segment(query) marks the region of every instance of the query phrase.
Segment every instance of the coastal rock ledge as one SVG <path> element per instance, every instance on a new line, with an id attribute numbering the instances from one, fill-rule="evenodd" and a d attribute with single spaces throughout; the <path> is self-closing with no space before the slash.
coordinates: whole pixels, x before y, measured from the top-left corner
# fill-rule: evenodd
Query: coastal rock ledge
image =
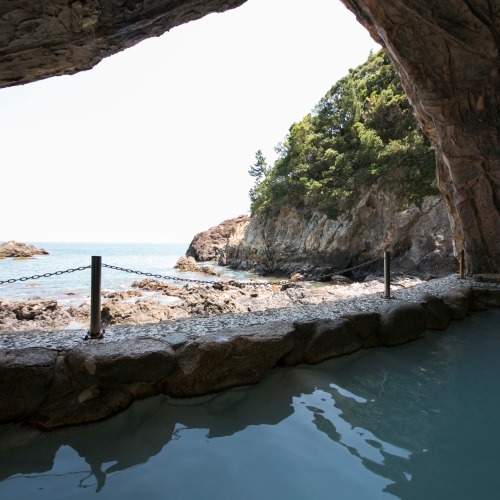
<path id="1" fill-rule="evenodd" d="M 0 423 L 22 422 L 44 429 L 92 422 L 106 418 L 127 408 L 134 400 L 160 394 L 183 398 L 209 394 L 236 386 L 257 383 L 275 366 L 292 366 L 303 363 L 318 363 L 327 359 L 348 354 L 363 348 L 398 345 L 424 336 L 426 330 L 445 330 L 452 319 L 461 319 L 470 311 L 478 311 L 500 306 L 500 289 L 462 287 L 440 296 L 426 294 L 411 302 L 398 300 L 389 303 L 375 312 L 356 312 L 334 319 L 316 319 L 299 322 L 271 322 L 212 332 L 189 341 L 178 343 L 145 337 L 129 339 L 121 342 L 90 341 L 84 345 L 60 350 L 37 347 L 0 350 Z"/>
<path id="2" fill-rule="evenodd" d="M 42 249 L 39 249 L 34 246 L 12 240 L 4 243 L 0 243 L 0 258 L 27 258 L 32 257 L 36 255 L 48 255 L 48 252 Z"/>

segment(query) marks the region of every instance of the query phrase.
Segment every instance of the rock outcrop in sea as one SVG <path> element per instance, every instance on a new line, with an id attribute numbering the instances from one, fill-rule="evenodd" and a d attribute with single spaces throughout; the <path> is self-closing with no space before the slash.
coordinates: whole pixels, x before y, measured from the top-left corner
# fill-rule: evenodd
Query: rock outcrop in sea
<path id="1" fill-rule="evenodd" d="M 281 274 L 299 279 L 308 279 L 328 281 L 340 271 L 375 260 L 372 264 L 357 269 L 353 276 L 362 277 L 380 271 L 384 252 L 391 251 L 394 269 L 419 275 L 444 274 L 457 269 L 449 218 L 445 204 L 440 196 L 426 196 L 419 207 L 413 204 L 404 208 L 404 200 L 398 199 L 387 189 L 377 183 L 366 191 L 352 210 L 332 220 L 320 212 L 305 215 L 295 208 L 288 206 L 273 214 L 260 213 L 250 218 L 236 218 L 196 235 L 191 243 L 187 254 L 199 258 L 216 260 L 233 268 L 254 271 L 265 274 Z"/>
<path id="2" fill-rule="evenodd" d="M 178 260 L 174 268 L 182 272 L 192 272 L 212 276 L 219 276 L 222 274 L 215 270 L 212 266 L 208 265 L 201 266 L 197 265 L 196 260 L 192 257 L 181 256 Z"/>
<path id="3" fill-rule="evenodd" d="M 250 217 L 246 215 L 240 215 L 240 216 L 224 221 L 218 225 L 195 235 L 186 252 L 186 257 L 192 257 L 197 261 L 216 261 L 225 266 L 227 250 L 239 245 L 244 235 L 245 230 L 250 221 Z"/>
<path id="4" fill-rule="evenodd" d="M 32 257 L 36 255 L 48 255 L 48 252 L 42 249 L 39 249 L 34 246 L 12 240 L 11 241 L 0 243 L 0 258 L 27 258 Z"/>

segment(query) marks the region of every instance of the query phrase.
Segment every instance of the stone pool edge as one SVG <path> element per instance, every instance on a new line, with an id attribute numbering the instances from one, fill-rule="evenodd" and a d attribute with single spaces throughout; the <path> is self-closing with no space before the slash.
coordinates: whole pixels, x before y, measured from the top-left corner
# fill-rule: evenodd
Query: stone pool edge
<path id="1" fill-rule="evenodd" d="M 486 310 L 491 307 L 500 307 L 500 289 L 465 287 L 454 289 L 439 296 L 424 293 L 415 301 L 392 301 L 371 312 L 355 312 L 333 319 L 310 319 L 298 322 L 277 321 L 258 325 L 242 326 L 200 336 L 183 344 L 172 344 L 165 340 L 146 337 L 129 339 L 116 343 L 91 342 L 71 348 L 58 350 L 41 347 L 31 347 L 0 350 L 0 423 L 19 422 L 45 429 L 95 422 L 109 417 L 129 407 L 133 401 L 160 394 L 181 398 L 201 396 L 238 386 L 257 383 L 275 366 L 293 366 L 304 363 L 315 364 L 330 358 L 346 355 L 364 348 L 399 345 L 423 337 L 427 330 L 445 330 L 451 321 L 464 319 L 470 312 Z"/>

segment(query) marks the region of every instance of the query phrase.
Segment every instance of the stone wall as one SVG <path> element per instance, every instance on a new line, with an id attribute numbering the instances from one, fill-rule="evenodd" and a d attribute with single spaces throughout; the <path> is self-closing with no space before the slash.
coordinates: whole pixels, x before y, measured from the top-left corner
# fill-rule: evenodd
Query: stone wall
<path id="1" fill-rule="evenodd" d="M 303 363 L 318 363 L 326 359 L 351 353 L 362 348 L 397 345 L 422 337 L 427 329 L 445 330 L 451 320 L 464 318 L 469 311 L 484 310 L 491 306 L 500 307 L 500 289 L 459 288 L 439 297 L 427 294 L 414 302 L 398 301 L 390 302 L 375 312 L 353 313 L 337 319 L 310 320 L 296 323 L 278 322 L 208 333 L 188 342 L 170 343 L 164 340 L 149 338 L 136 338 L 117 343 L 90 341 L 85 345 L 62 351 L 43 348 L 8 349 L 0 350 L 0 423 L 23 422 L 45 429 L 91 422 L 106 418 L 126 408 L 135 400 L 159 394 L 165 394 L 179 398 L 204 395 L 236 386 L 256 383 L 275 366 L 291 366 Z"/>

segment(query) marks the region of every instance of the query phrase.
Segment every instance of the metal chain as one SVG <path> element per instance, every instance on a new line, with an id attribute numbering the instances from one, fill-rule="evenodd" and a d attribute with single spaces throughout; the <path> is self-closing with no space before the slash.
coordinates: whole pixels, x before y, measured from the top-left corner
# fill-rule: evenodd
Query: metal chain
<path id="1" fill-rule="evenodd" d="M 51 273 L 47 273 L 39 275 L 35 275 L 28 277 L 23 277 L 15 279 L 11 279 L 2 281 L 0 281 L 0 285 L 5 284 L 9 284 L 17 282 L 21 282 L 54 276 L 58 276 L 67 273 L 72 273 L 77 271 L 81 271 L 92 268 L 90 265 L 88 266 L 68 269 L 63 271 L 59 271 Z"/>
<path id="2" fill-rule="evenodd" d="M 342 274 L 350 271 L 364 266 L 369 265 L 378 261 L 382 260 L 384 260 L 379 257 L 374 259 L 373 259 L 364 263 L 339 271 L 335 271 L 336 274 Z"/>
<path id="3" fill-rule="evenodd" d="M 110 265 L 103 263 L 102 266 L 111 269 L 129 273 L 140 275 L 153 278 L 169 280 L 187 282 L 194 282 L 206 284 L 217 284 L 217 281 L 201 280 L 194 279 L 173 277 L 139 271 L 134 270 Z"/>

